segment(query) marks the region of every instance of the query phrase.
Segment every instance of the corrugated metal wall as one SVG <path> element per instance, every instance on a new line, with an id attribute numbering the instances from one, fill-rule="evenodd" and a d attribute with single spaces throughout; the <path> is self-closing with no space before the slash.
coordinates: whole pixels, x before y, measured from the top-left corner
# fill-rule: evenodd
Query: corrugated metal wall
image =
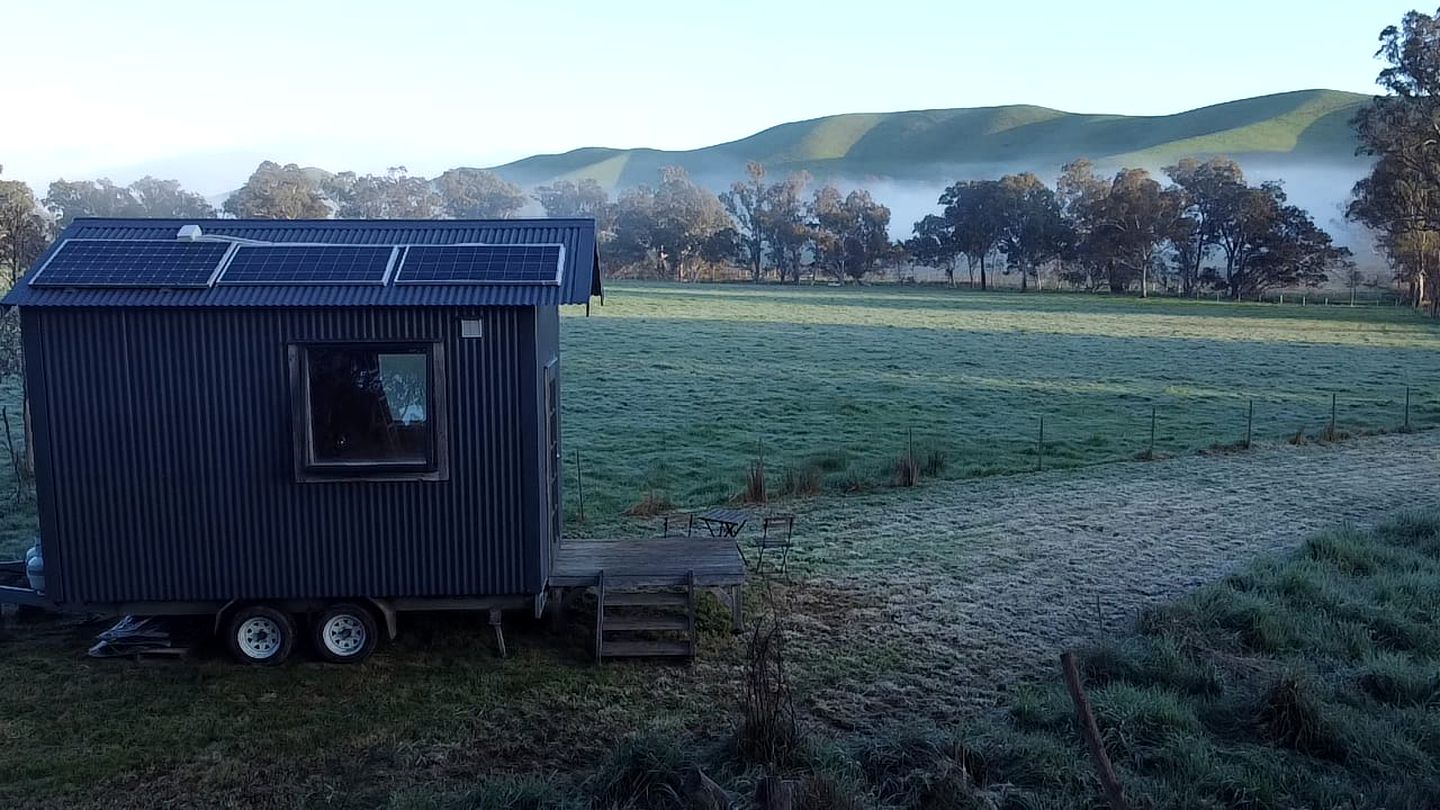
<path id="1" fill-rule="evenodd" d="M 543 587 L 546 543 L 535 463 L 541 442 L 536 364 L 536 309 L 476 310 L 22 310 L 30 381 L 35 398 L 41 519 L 52 593 L 65 602 L 534 594 Z M 287 348 L 294 342 L 347 339 L 443 341 L 449 409 L 450 475 L 446 481 L 296 483 Z M 482 339 L 459 337 L 459 321 L 478 316 L 484 323 Z"/>

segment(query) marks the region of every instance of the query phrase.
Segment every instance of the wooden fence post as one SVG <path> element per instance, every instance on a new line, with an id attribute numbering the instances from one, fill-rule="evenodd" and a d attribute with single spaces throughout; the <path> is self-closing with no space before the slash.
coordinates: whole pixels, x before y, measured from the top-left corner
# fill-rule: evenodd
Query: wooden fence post
<path id="1" fill-rule="evenodd" d="M 1073 653 L 1067 652 L 1061 655 L 1062 668 L 1067 687 L 1076 709 L 1081 731 L 1104 792 L 1112 810 L 1129 810 L 1122 788 L 1106 751 L 1082 684 Z"/>
<path id="2" fill-rule="evenodd" d="M 1150 423 L 1150 430 L 1148 456 L 1148 460 L 1154 460 L 1155 456 L 1156 420 L 1156 406 L 1152 406 L 1152 411 Z"/>
<path id="3" fill-rule="evenodd" d="M 1037 445 L 1037 471 L 1043 471 L 1044 451 L 1044 420 L 1043 415 L 1039 419 L 1039 431 Z"/>

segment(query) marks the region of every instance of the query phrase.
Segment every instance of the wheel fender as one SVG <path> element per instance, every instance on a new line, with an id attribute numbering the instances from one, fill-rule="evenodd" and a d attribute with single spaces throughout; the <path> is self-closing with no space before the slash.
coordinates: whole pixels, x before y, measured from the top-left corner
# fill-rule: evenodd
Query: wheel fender
<path id="1" fill-rule="evenodd" d="M 228 616 L 234 609 L 243 603 L 239 600 L 231 600 L 223 605 L 215 614 L 212 630 L 212 634 L 219 635 Z"/>
<path id="2" fill-rule="evenodd" d="M 397 612 L 391 603 L 386 600 L 366 597 L 363 601 L 373 607 L 383 620 L 387 641 L 393 641 L 398 634 L 397 621 Z"/>

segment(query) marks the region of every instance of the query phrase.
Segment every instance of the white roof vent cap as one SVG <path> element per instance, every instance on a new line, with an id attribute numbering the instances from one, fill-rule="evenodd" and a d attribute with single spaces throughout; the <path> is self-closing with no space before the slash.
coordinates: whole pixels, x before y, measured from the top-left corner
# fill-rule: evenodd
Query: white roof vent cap
<path id="1" fill-rule="evenodd" d="M 200 239 L 203 234 L 199 225 L 192 224 L 182 225 L 177 234 L 177 241 L 196 241 Z"/>

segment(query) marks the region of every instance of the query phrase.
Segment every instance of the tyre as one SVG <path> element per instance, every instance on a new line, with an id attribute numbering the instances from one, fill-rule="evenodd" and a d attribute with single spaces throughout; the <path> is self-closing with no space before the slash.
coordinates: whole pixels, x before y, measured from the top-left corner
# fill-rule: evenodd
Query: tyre
<path id="1" fill-rule="evenodd" d="M 348 602 L 330 606 L 313 622 L 313 640 L 316 651 L 324 660 L 336 663 L 357 663 L 369 657 L 374 650 L 380 635 L 373 615 L 363 607 Z"/>
<path id="2" fill-rule="evenodd" d="M 293 649 L 296 631 L 293 620 L 284 612 L 265 605 L 253 605 L 237 609 L 230 619 L 227 641 L 232 654 L 241 663 L 261 665 L 278 665 L 287 659 Z"/>

